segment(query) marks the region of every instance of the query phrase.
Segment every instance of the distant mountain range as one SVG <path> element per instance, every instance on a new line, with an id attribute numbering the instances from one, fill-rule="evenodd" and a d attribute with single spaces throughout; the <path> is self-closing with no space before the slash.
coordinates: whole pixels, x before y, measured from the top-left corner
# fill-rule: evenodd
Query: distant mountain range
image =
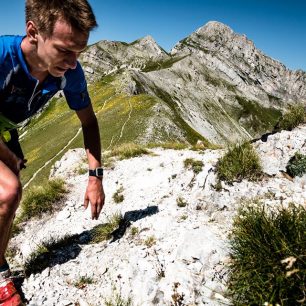
<path id="1" fill-rule="evenodd" d="M 131 96 L 142 94 L 149 95 L 155 99 L 155 104 L 141 131 L 136 140 L 143 142 L 158 141 L 165 138 L 183 140 L 189 142 L 204 138 L 213 143 L 222 144 L 239 140 L 256 138 L 272 129 L 279 119 L 282 113 L 290 104 L 301 103 L 306 103 L 306 73 L 300 70 L 296 71 L 289 70 L 281 63 L 267 56 L 255 47 L 254 43 L 245 36 L 236 34 L 227 26 L 221 23 L 213 21 L 208 23 L 177 43 L 169 54 L 159 46 L 150 35 L 130 43 L 104 40 L 90 46 L 82 56 L 81 61 L 88 79 L 91 83 L 102 79 L 106 76 L 112 76 L 112 84 L 119 90 Z"/>

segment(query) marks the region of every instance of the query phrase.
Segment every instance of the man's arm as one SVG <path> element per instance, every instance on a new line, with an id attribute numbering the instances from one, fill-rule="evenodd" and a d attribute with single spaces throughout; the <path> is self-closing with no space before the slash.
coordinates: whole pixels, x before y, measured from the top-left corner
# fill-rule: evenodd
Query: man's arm
<path id="1" fill-rule="evenodd" d="M 78 111 L 76 111 L 77 115 L 81 122 L 82 126 L 84 140 L 84 144 L 88 160 L 89 169 L 94 169 L 101 166 L 101 146 L 99 128 L 97 120 L 91 105 L 86 108 Z M 104 204 L 105 195 L 104 194 L 102 178 L 97 177 L 89 176 L 88 184 L 85 195 L 84 202 L 84 207 L 87 208 L 90 201 L 91 204 L 91 209 L 92 219 L 98 219 L 100 213 Z"/>

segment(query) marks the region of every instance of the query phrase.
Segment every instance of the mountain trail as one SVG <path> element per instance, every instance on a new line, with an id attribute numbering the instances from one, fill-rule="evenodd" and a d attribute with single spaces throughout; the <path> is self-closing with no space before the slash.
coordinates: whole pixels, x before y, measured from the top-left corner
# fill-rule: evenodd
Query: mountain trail
<path id="1" fill-rule="evenodd" d="M 27 181 L 23 187 L 25 190 L 29 185 L 35 178 L 38 174 L 39 173 L 47 166 L 57 157 L 64 152 L 67 148 L 76 138 L 80 133 L 82 129 L 83 128 L 79 128 L 77 132 L 68 142 L 57 154 L 50 159 L 41 167 L 35 172 L 31 178 Z"/>

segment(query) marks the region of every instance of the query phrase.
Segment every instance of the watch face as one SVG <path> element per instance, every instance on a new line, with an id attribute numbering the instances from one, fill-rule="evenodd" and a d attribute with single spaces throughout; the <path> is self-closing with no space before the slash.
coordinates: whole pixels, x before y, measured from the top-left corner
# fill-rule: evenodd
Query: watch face
<path id="1" fill-rule="evenodd" d="M 99 176 L 103 176 L 103 168 L 96 168 L 96 175 Z"/>

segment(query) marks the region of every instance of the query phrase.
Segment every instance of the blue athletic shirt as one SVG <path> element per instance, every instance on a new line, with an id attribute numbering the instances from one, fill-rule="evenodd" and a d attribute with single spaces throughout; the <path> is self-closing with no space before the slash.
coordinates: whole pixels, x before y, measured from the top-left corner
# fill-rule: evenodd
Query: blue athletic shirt
<path id="1" fill-rule="evenodd" d="M 69 69 L 63 77 L 54 77 L 50 74 L 37 90 L 38 81 L 30 75 L 28 68 L 21 49 L 21 43 L 24 37 L 22 36 L 0 36 L 0 112 L 7 118 L 16 123 L 19 123 L 34 115 L 40 109 L 60 90 L 63 90 L 65 97 L 70 108 L 74 110 L 80 110 L 86 108 L 90 103 L 90 99 L 88 94 L 86 80 L 80 63 L 78 61 L 76 69 Z"/>

